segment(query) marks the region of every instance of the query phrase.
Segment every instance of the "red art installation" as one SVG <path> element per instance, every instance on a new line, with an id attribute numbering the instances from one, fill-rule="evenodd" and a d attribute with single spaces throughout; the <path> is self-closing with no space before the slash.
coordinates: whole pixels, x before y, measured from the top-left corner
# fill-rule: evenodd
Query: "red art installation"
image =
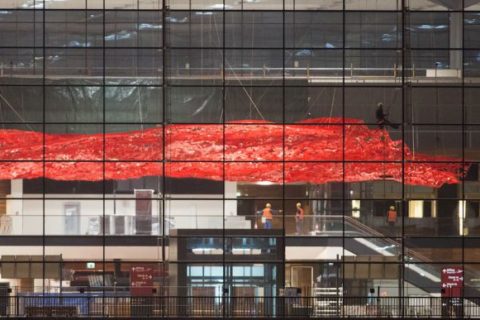
<path id="1" fill-rule="evenodd" d="M 0 179 L 30 179 L 43 177 L 56 180 L 73 180 L 96 181 L 106 179 L 130 179 L 148 176 L 165 176 L 175 178 L 192 178 L 246 182 L 301 183 L 355 182 L 385 180 L 391 180 L 407 184 L 439 187 L 445 184 L 458 183 L 468 166 L 461 163 L 460 159 L 415 154 L 399 140 L 392 140 L 386 129 L 371 129 L 360 120 L 348 119 L 347 124 L 340 118 L 319 118 L 288 125 L 280 125 L 264 121 L 243 121 L 224 124 L 189 124 L 160 126 L 139 131 L 101 134 L 44 134 L 40 132 L 0 129 L 1 154 Z M 165 132 L 165 147 L 162 141 Z"/>

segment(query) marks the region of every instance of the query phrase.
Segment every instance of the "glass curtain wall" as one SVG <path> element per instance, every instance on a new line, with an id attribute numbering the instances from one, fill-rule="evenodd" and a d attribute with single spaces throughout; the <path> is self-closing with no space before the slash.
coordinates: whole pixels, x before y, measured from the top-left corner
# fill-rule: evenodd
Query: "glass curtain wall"
<path id="1" fill-rule="evenodd" d="M 480 49 L 480 5 L 477 1 L 403 0 L 238 0 L 3 0 L 0 5 L 0 133 L 4 143 L 0 150 L 0 231 L 1 281 L 10 296 L 62 296 L 82 305 L 75 311 L 82 315 L 151 316 L 322 316 L 475 316 L 478 301 L 480 210 L 478 162 L 480 155 L 479 73 Z M 97 307 L 83 307 L 84 301 L 93 301 Z"/>

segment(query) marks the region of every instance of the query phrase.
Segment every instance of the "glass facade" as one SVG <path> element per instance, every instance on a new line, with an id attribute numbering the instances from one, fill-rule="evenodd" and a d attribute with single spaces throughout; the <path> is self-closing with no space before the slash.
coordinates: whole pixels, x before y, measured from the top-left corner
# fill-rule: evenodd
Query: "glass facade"
<path id="1" fill-rule="evenodd" d="M 64 315 L 142 317 L 272 317 L 309 316 L 480 317 L 480 179 L 480 0 L 1 0 L 0 9 L 0 316 Z"/>

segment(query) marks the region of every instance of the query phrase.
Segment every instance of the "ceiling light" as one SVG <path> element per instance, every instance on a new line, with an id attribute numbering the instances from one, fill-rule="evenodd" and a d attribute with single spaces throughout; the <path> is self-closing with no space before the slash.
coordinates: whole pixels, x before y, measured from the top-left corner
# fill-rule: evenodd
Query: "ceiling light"
<path id="1" fill-rule="evenodd" d="M 220 4 L 215 4 L 208 7 L 210 9 L 231 9 L 232 7 L 228 5 L 226 5 L 219 3 Z"/>
<path id="2" fill-rule="evenodd" d="M 255 183 L 258 185 L 265 186 L 273 185 L 273 182 L 267 181 L 260 181 Z"/>

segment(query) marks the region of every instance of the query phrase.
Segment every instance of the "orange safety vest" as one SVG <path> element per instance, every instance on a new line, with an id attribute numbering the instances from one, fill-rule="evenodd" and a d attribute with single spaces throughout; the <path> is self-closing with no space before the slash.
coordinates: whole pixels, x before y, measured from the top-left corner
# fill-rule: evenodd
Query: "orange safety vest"
<path id="1" fill-rule="evenodd" d="M 272 220 L 273 219 L 272 210 L 270 208 L 267 208 L 263 209 L 263 217 L 268 220 Z"/>
<path id="2" fill-rule="evenodd" d="M 393 210 L 389 210 L 387 216 L 387 221 L 390 222 L 396 222 L 397 218 L 397 211 Z"/>

